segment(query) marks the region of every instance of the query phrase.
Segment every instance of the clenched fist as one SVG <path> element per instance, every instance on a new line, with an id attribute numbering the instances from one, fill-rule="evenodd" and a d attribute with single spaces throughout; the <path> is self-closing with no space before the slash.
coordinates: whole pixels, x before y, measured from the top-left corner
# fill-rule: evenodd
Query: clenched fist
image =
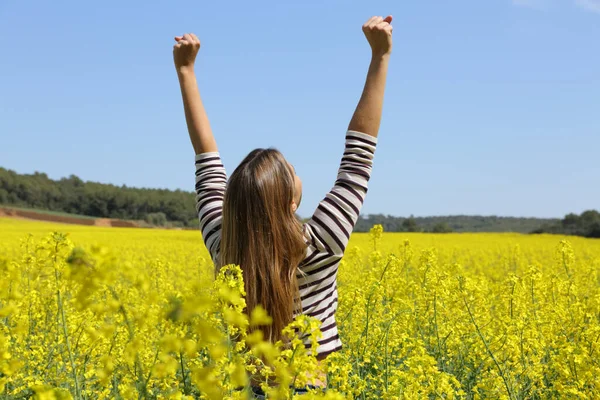
<path id="1" fill-rule="evenodd" d="M 178 71 L 187 68 L 193 68 L 196 57 L 200 47 L 200 42 L 197 36 L 193 34 L 185 34 L 182 36 L 176 36 L 175 39 L 176 43 L 173 49 L 173 54 L 175 66 Z"/>
<path id="2" fill-rule="evenodd" d="M 374 56 L 390 54 L 392 50 L 392 31 L 393 29 L 391 25 L 392 19 L 391 15 L 384 18 L 380 16 L 375 16 L 369 19 L 362 27 L 364 33 L 371 47 Z"/>

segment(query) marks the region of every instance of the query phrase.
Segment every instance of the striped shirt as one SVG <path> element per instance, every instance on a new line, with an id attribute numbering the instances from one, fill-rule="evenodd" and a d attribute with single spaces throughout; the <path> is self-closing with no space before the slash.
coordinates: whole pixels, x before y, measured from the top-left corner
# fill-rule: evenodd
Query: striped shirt
<path id="1" fill-rule="evenodd" d="M 297 277 L 302 305 L 302 312 L 321 321 L 322 337 L 319 341 L 317 352 L 320 359 L 342 347 L 338 332 L 335 316 L 338 302 L 337 275 L 339 264 L 359 215 L 367 191 L 377 139 L 369 135 L 349 130 L 346 135 L 345 147 L 336 181 L 332 189 L 319 204 L 313 215 L 302 227 L 307 245 L 306 256 L 299 266 Z M 204 242 L 211 255 L 213 262 L 217 265 L 220 249 L 223 199 L 227 183 L 227 176 L 219 154 L 215 151 L 196 155 L 196 208 Z"/>

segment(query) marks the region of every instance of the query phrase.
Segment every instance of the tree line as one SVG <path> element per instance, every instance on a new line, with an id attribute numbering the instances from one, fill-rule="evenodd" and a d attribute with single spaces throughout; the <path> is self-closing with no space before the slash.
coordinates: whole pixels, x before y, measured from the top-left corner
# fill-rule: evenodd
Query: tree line
<path id="1" fill-rule="evenodd" d="M 96 217 L 143 221 L 154 226 L 197 227 L 198 223 L 195 211 L 195 193 L 177 190 L 137 188 L 85 181 L 74 175 L 56 180 L 51 179 L 44 173 L 22 174 L 0 167 L 0 205 L 23 207 Z M 401 217 L 379 214 L 360 215 L 355 228 L 355 232 L 368 232 L 374 224 L 381 224 L 386 232 L 433 232 L 437 233 L 460 232 L 489 232 L 556 233 L 578 235 L 592 237 L 600 237 L 600 214 L 596 211 L 587 211 L 578 216 L 570 213 L 563 219 L 548 219 L 490 216 L 470 216 L 466 215 L 431 217 Z"/>
<path id="2" fill-rule="evenodd" d="M 587 210 L 579 215 L 572 213 L 566 215 L 563 219 L 556 223 L 550 224 L 545 224 L 539 228 L 532 231 L 532 233 L 542 233 L 561 234 L 581 236 L 592 238 L 600 238 L 600 213 L 595 210 Z"/>
<path id="3" fill-rule="evenodd" d="M 137 188 L 92 182 L 85 182 L 75 175 L 57 180 L 50 179 L 45 173 L 21 174 L 0 167 L 0 204 L 34 208 L 102 218 L 110 218 L 130 220 L 145 221 L 153 225 L 167 225 L 181 227 L 194 227 L 198 225 L 195 209 L 195 193 L 178 190 L 172 190 Z"/>
<path id="4" fill-rule="evenodd" d="M 362 232 L 367 232 L 375 224 L 381 224 L 386 232 L 427 232 L 438 233 L 461 232 L 505 232 L 528 233 L 542 226 L 554 224 L 560 220 L 556 219 L 529 218 L 515 217 L 487 216 L 458 215 L 452 216 L 418 217 L 398 217 L 389 215 L 377 214 L 373 214 L 360 217 L 356 226 L 355 231 Z"/>

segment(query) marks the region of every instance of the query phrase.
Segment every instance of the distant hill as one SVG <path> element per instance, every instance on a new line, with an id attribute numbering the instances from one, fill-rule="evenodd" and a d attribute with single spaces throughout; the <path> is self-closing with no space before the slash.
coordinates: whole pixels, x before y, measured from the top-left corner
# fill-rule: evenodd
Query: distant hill
<path id="1" fill-rule="evenodd" d="M 50 179 L 45 173 L 22 174 L 0 167 L 0 205 L 32 208 L 99 218 L 142 221 L 154 226 L 187 227 L 197 227 L 198 223 L 195 211 L 195 196 L 193 192 L 175 190 L 136 188 L 84 181 L 74 175 L 56 180 Z M 366 232 L 375 224 L 382 224 L 385 231 L 391 232 L 410 231 L 447 232 L 517 232 L 526 233 L 558 224 L 560 219 L 546 219 L 490 216 L 469 216 L 465 215 L 432 217 L 398 217 L 387 215 L 374 214 L 361 216 L 354 231 Z"/>

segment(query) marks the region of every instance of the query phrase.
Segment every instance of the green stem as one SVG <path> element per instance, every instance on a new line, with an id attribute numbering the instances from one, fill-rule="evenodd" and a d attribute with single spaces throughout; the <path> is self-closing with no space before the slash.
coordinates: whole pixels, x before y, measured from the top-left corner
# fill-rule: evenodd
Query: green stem
<path id="1" fill-rule="evenodd" d="M 186 376 L 184 364 L 183 355 L 181 351 L 180 353 L 180 364 L 182 377 L 184 389 L 184 394 L 189 395 L 190 391 L 186 380 Z"/>
<path id="2" fill-rule="evenodd" d="M 67 330 L 65 313 L 60 290 L 60 280 L 57 265 L 57 257 L 59 249 L 59 241 L 55 241 L 55 245 L 53 259 L 53 264 L 55 273 L 55 277 L 57 293 L 57 314 L 60 319 L 59 323 L 62 327 L 63 334 L 65 338 L 65 342 L 67 349 L 71 368 L 75 386 L 76 395 L 76 399 L 80 399 L 81 395 L 77 373 L 73 356 L 71 349 L 68 332 Z M 57 328 L 57 338 L 58 340 L 59 333 Z"/>
<path id="3" fill-rule="evenodd" d="M 435 330 L 437 341 L 437 356 L 441 358 L 441 344 L 437 320 L 437 294 L 438 293 L 434 292 L 433 307 L 434 305 L 434 322 Z M 445 371 L 445 362 L 442 358 L 442 371 Z"/>
<path id="4" fill-rule="evenodd" d="M 288 367 L 291 367 L 293 361 L 297 350 L 298 349 L 298 345 L 297 347 L 295 347 L 288 363 Z M 309 327 L 306 327 L 304 331 L 301 333 L 301 337 L 304 337 L 308 332 Z M 294 377 L 294 378 L 292 381 L 292 385 L 295 389 L 295 383 L 298 375 L 297 373 Z"/>
<path id="5" fill-rule="evenodd" d="M 144 374 L 142 364 L 139 357 L 139 354 L 136 353 L 135 360 L 135 371 L 134 375 L 137 375 L 137 381 L 136 386 L 138 393 L 139 398 L 147 398 L 147 384 L 150 376 L 149 374 L 148 380 L 144 378 Z M 133 327 L 129 319 L 125 308 L 123 304 L 121 303 L 118 295 L 114 288 L 110 287 L 109 289 L 114 299 L 119 302 L 119 310 L 123 317 L 129 333 L 129 343 L 134 339 L 134 332 Z"/>
<path id="6" fill-rule="evenodd" d="M 511 399 L 515 398 L 511 390 L 503 370 L 489 347 L 487 342 L 480 330 L 476 322 L 468 304 L 465 298 L 463 296 L 463 301 L 465 305 L 471 320 L 475 327 L 477 332 L 485 347 L 488 353 L 494 362 L 496 366 L 505 385 L 509 398 Z"/>
<path id="7" fill-rule="evenodd" d="M 76 393 L 76 398 L 79 399 L 81 398 L 80 388 L 74 360 L 73 355 L 71 349 L 66 323 L 65 313 L 61 298 L 60 291 L 58 291 L 57 296 L 62 319 L 62 324 L 63 332 L 71 366 L 75 385 Z"/>

